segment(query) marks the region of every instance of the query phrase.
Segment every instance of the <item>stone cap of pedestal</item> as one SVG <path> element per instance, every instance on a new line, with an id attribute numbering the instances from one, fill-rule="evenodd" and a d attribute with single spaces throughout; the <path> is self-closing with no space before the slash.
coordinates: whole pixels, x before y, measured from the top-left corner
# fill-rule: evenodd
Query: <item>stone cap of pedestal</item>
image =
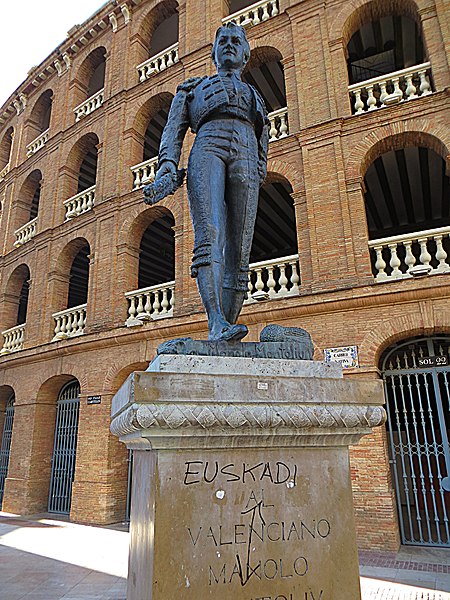
<path id="1" fill-rule="evenodd" d="M 180 373 L 191 373 L 215 375 L 231 374 L 236 375 L 249 375 L 285 377 L 294 377 L 343 378 L 343 370 L 340 364 L 335 362 L 324 363 L 320 361 L 239 357 L 180 355 L 160 354 L 153 359 L 146 371 L 151 372 Z"/>
<path id="2" fill-rule="evenodd" d="M 356 444 L 363 435 L 370 433 L 372 428 L 384 424 L 385 418 L 382 382 L 377 380 L 359 381 L 337 377 L 331 378 L 322 377 L 251 374 L 213 374 L 150 372 L 132 373 L 113 399 L 111 431 L 131 448 L 151 449 L 258 447 L 297 447 L 338 446 Z"/>

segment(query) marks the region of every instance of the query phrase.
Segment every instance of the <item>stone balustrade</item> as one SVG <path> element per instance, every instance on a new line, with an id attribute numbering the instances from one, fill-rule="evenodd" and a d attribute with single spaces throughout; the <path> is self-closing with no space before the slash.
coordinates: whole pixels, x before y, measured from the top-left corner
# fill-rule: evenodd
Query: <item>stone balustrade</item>
<path id="1" fill-rule="evenodd" d="M 0 172 L 0 181 L 2 181 L 6 176 L 9 171 L 10 167 L 10 163 L 7 163 Z"/>
<path id="2" fill-rule="evenodd" d="M 432 93 L 430 82 L 427 74 L 430 68 L 430 63 L 426 62 L 421 64 L 348 86 L 348 89 L 351 97 L 355 100 L 353 108 L 353 113 L 360 114 L 409 100 L 428 95 Z"/>
<path id="3" fill-rule="evenodd" d="M 444 248 L 444 240 L 450 236 L 450 226 L 436 229 L 369 241 L 375 278 L 377 282 L 389 281 L 423 275 L 445 273 L 450 273 L 450 259 L 449 254 Z"/>
<path id="4" fill-rule="evenodd" d="M 83 304 L 63 311 L 61 311 L 52 315 L 55 321 L 54 337 L 53 337 L 52 341 L 56 341 L 78 336 L 83 335 L 86 319 L 86 314 L 87 304 Z"/>
<path id="5" fill-rule="evenodd" d="M 37 231 L 36 227 L 37 223 L 37 217 L 28 222 L 24 225 L 15 231 L 16 240 L 13 245 L 17 248 L 24 244 L 30 240 L 35 236 Z"/>
<path id="6" fill-rule="evenodd" d="M 299 288 L 300 278 L 299 271 L 298 254 L 250 264 L 248 291 L 248 297 L 244 304 L 252 303 L 256 301 L 262 301 L 282 298 L 288 296 L 295 296 L 299 294 Z"/>
<path id="7" fill-rule="evenodd" d="M 65 219 L 69 220 L 82 214 L 92 209 L 94 205 L 95 199 L 95 193 L 96 187 L 95 185 L 87 189 L 64 201 L 64 205 L 66 210 Z"/>
<path id="8" fill-rule="evenodd" d="M 128 292 L 125 295 L 129 303 L 128 318 L 125 324 L 129 327 L 142 325 L 146 321 L 172 317 L 173 315 L 174 301 L 175 281 L 171 281 L 166 283 L 152 286 Z"/>
<path id="9" fill-rule="evenodd" d="M 104 101 L 104 89 L 102 89 L 96 93 L 80 104 L 74 108 L 75 117 L 75 121 L 78 122 L 79 120 L 95 111 L 97 109 L 101 107 Z"/>
<path id="10" fill-rule="evenodd" d="M 268 117 L 270 122 L 269 141 L 273 141 L 287 137 L 289 135 L 288 112 L 288 108 L 282 108 L 269 114 Z"/>
<path id="11" fill-rule="evenodd" d="M 49 138 L 49 129 L 48 129 L 42 133 L 29 144 L 26 147 L 27 151 L 26 153 L 28 158 L 34 154 L 38 151 L 45 145 Z"/>
<path id="12" fill-rule="evenodd" d="M 133 174 L 133 190 L 138 189 L 151 182 L 154 181 L 156 173 L 158 161 L 158 156 L 150 159 L 131 167 L 131 170 Z"/>
<path id="13" fill-rule="evenodd" d="M 225 24 L 230 21 L 234 21 L 238 24 L 244 27 L 248 27 L 256 25 L 269 19 L 279 14 L 279 7 L 278 0 L 263 0 L 253 4 L 222 19 L 222 23 Z"/>
<path id="14" fill-rule="evenodd" d="M 153 75 L 162 71 L 168 68 L 179 61 L 179 45 L 178 42 L 150 58 L 136 67 L 139 75 L 139 80 L 141 83 Z"/>
<path id="15" fill-rule="evenodd" d="M 23 349 L 23 343 L 25 334 L 25 330 L 26 324 L 22 324 L 1 332 L 4 339 L 2 350 L 0 351 L 0 355 L 5 355 L 14 352 L 19 351 Z"/>

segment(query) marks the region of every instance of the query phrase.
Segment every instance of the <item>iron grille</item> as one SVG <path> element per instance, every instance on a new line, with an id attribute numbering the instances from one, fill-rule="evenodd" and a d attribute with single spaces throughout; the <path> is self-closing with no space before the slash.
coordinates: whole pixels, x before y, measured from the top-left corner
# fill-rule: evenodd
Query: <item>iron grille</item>
<path id="1" fill-rule="evenodd" d="M 78 381 L 72 381 L 63 387 L 58 397 L 54 444 L 48 507 L 49 512 L 61 514 L 69 514 L 71 505 L 72 485 L 74 479 L 76 455 L 79 412 L 79 401 L 80 387 Z"/>
<path id="2" fill-rule="evenodd" d="M 15 407 L 15 397 L 13 393 L 7 402 L 6 406 L 4 426 L 0 449 L 0 508 L 1 510 L 3 500 L 5 481 L 7 477 L 9 463 L 10 449 L 11 442 Z"/>
<path id="3" fill-rule="evenodd" d="M 389 351 L 383 362 L 383 375 L 386 393 L 388 418 L 387 425 L 390 448 L 390 456 L 396 489 L 402 543 L 429 546 L 450 547 L 450 449 L 449 442 L 450 420 L 450 337 L 435 337 L 418 339 L 400 344 Z M 431 357 L 444 357 L 443 361 L 422 361 Z M 436 362 L 445 364 L 435 367 Z"/>

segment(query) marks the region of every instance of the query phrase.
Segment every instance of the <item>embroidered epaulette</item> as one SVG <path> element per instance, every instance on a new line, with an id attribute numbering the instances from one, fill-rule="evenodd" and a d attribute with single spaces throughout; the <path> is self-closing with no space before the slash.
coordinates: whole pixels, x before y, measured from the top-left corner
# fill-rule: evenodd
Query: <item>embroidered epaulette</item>
<path id="1" fill-rule="evenodd" d="M 177 92 L 181 91 L 188 92 L 189 92 L 199 85 L 206 77 L 206 76 L 202 77 L 193 77 L 188 79 L 181 84 L 177 87 Z"/>

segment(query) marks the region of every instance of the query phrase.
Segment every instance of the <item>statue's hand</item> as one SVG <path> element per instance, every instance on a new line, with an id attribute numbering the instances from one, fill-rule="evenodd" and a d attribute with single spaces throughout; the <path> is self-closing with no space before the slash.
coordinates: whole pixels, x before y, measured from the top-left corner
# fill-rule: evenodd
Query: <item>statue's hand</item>
<path id="1" fill-rule="evenodd" d="M 169 161 L 164 161 L 159 168 L 156 174 L 155 179 L 156 181 L 160 179 L 165 175 L 169 173 L 175 176 L 177 172 L 177 168 L 175 164 L 173 162 Z"/>

